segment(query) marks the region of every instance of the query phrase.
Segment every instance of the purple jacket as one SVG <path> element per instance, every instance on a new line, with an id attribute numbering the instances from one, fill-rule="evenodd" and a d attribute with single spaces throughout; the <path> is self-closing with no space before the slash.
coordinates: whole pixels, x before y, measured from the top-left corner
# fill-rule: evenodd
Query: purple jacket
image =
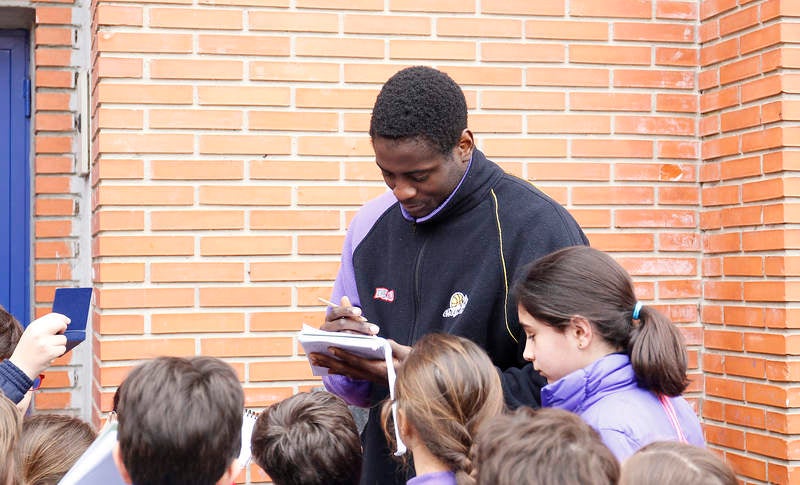
<path id="1" fill-rule="evenodd" d="M 437 472 L 427 473 L 410 479 L 407 483 L 407 485 L 457 485 L 454 472 L 446 471 L 444 472 Z"/>
<path id="2" fill-rule="evenodd" d="M 599 432 L 604 442 L 621 462 L 640 448 L 654 441 L 678 441 L 678 436 L 660 402 L 654 393 L 639 387 L 628 356 L 623 354 L 611 354 L 546 386 L 542 390 L 542 406 L 547 407 L 556 407 L 576 413 Z M 683 397 L 670 398 L 683 433 L 689 443 L 704 448 L 705 442 L 700 424 L 695 412 Z"/>

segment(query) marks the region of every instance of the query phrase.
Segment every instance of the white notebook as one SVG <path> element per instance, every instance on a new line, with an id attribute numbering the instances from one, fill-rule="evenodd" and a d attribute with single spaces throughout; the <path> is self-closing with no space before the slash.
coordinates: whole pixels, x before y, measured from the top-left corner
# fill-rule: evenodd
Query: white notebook
<path id="1" fill-rule="evenodd" d="M 396 373 L 393 363 L 391 346 L 387 340 L 381 337 L 339 332 L 330 332 L 317 329 L 303 323 L 302 329 L 298 334 L 298 340 L 302 346 L 307 356 L 312 353 L 320 353 L 334 357 L 329 350 L 330 347 L 340 348 L 356 355 L 369 359 L 382 359 L 386 360 L 388 384 L 392 403 L 393 421 L 397 423 L 396 403 L 394 401 L 394 393 Z M 396 456 L 402 456 L 406 451 L 406 447 L 399 434 L 398 427 L 395 425 L 395 435 L 397 446 Z M 315 366 L 309 361 L 314 376 L 328 376 L 328 368 Z"/>

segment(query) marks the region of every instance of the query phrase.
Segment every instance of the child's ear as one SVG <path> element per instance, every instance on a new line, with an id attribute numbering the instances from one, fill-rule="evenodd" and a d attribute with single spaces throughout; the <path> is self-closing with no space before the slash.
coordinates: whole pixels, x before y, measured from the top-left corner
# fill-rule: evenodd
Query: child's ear
<path id="1" fill-rule="evenodd" d="M 586 318 L 579 315 L 575 315 L 570 319 L 571 326 L 570 330 L 576 342 L 579 349 L 584 349 L 588 347 L 592 340 L 593 336 L 593 330 L 590 322 Z"/>
<path id="2" fill-rule="evenodd" d="M 128 484 L 132 484 L 132 480 L 125 466 L 121 456 L 121 452 L 120 448 L 119 443 L 116 443 L 112 451 L 112 456 L 115 464 L 118 470 L 123 481 Z"/>
<path id="3" fill-rule="evenodd" d="M 242 467 L 240 466 L 238 458 L 234 458 L 225 472 L 222 476 L 216 483 L 216 485 L 229 485 L 233 484 Z"/>
<path id="4" fill-rule="evenodd" d="M 397 422 L 398 430 L 403 441 L 407 443 L 412 441 L 416 435 L 416 430 L 409 424 L 404 412 L 402 409 L 397 409 Z"/>

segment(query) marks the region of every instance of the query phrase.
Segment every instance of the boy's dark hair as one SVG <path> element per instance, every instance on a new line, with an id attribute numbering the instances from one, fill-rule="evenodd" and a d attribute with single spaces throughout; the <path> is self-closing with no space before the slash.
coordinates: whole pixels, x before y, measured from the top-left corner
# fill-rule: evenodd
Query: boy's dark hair
<path id="1" fill-rule="evenodd" d="M 460 87 L 446 74 L 430 67 L 417 66 L 404 69 L 396 73 L 385 83 L 377 97 L 372 113 L 369 132 L 371 138 L 379 137 L 395 140 L 420 138 L 441 153 L 447 155 L 458 143 L 462 133 L 467 127 L 467 107 L 464 95 Z"/>
<path id="2" fill-rule="evenodd" d="M 244 397 L 242 387 L 233 369 L 223 361 L 209 357 L 178 358 L 174 357 L 159 357 L 136 367 L 120 386 L 118 408 L 118 438 L 122 460 L 133 482 L 137 485 L 213 485 L 221 478 L 240 451 Z"/>
<path id="3" fill-rule="evenodd" d="M 568 327 L 572 318 L 578 314 L 589 321 L 597 334 L 612 346 L 629 354 L 639 386 L 667 396 L 679 396 L 689 384 L 687 376 L 687 357 L 683 336 L 668 318 L 652 307 L 642 306 L 637 319 L 633 319 L 633 311 L 637 302 L 631 277 L 612 257 L 598 250 L 585 246 L 574 246 L 559 250 L 535 261 L 526 268 L 523 279 L 517 282 L 514 289 L 516 300 L 532 317 L 561 331 Z"/>
<path id="4" fill-rule="evenodd" d="M 690 444 L 673 441 L 665 441 L 651 443 L 640 449 L 625 461 L 620 479 L 620 485 L 637 485 L 643 483 L 659 485 L 738 485 L 737 477 L 731 468 L 718 456 L 708 449 L 697 447 Z"/>
<path id="5" fill-rule="evenodd" d="M 606 447 L 598 433 L 578 416 L 570 412 L 556 408 L 543 408 L 535 411 L 531 408 L 521 407 L 511 414 L 497 416 L 488 421 L 480 430 L 476 439 L 477 483 L 499 485 L 616 485 L 620 474 L 619 464 L 612 452 Z"/>
<path id="6" fill-rule="evenodd" d="M 10 358 L 16 346 L 19 341 L 24 330 L 22 326 L 16 318 L 0 306 L 0 360 L 2 360 Z"/>
<path id="7" fill-rule="evenodd" d="M 271 478 L 276 485 L 349 485 L 359 483 L 362 460 L 361 443 L 354 419 L 347 406 L 340 398 L 328 392 L 321 391 L 310 393 L 300 393 L 268 407 L 258 416 L 251 439 L 251 447 L 254 460 Z"/>

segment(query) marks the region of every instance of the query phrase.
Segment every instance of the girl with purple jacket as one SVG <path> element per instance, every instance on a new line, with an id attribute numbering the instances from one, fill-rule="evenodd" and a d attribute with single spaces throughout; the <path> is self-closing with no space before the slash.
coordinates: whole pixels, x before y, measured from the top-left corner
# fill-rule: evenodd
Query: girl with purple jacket
<path id="1" fill-rule="evenodd" d="M 660 312 L 637 301 L 630 275 L 608 254 L 589 247 L 579 246 L 562 249 L 533 262 L 515 288 L 520 322 L 528 338 L 523 355 L 548 382 L 541 392 L 542 407 L 557 407 L 576 413 L 599 432 L 604 442 L 621 462 L 647 443 L 667 440 L 687 442 L 697 446 L 705 446 L 702 430 L 694 410 L 681 395 L 688 385 L 686 349 L 680 331 Z"/>

